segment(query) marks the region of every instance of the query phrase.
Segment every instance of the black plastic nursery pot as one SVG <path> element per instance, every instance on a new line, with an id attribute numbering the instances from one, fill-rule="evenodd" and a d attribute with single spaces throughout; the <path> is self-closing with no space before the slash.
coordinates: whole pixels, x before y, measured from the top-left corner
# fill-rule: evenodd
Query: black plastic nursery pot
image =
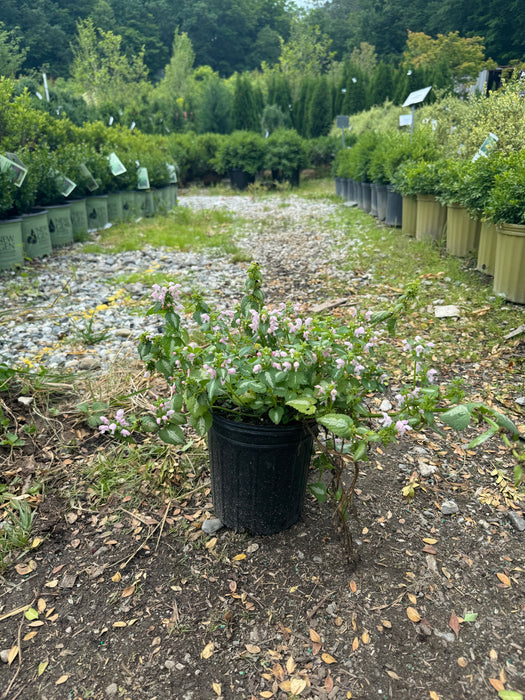
<path id="1" fill-rule="evenodd" d="M 212 497 L 215 513 L 224 525 L 235 530 L 246 530 L 255 535 L 269 535 L 278 533 L 290 527 L 298 521 L 302 512 L 313 445 L 313 436 L 306 424 L 298 423 L 283 426 L 270 424 L 259 425 L 237 422 L 214 413 L 212 426 L 208 434 Z"/>
<path id="2" fill-rule="evenodd" d="M 247 188 L 251 184 L 255 181 L 255 177 L 246 172 L 237 168 L 235 168 L 230 171 L 230 183 L 231 187 L 236 189 L 243 190 Z"/>

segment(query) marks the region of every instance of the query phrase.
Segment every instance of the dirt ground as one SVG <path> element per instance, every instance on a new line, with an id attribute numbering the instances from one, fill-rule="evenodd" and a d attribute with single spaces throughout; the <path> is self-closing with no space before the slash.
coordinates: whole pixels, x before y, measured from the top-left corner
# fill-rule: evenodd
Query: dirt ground
<path id="1" fill-rule="evenodd" d="M 256 537 L 223 528 L 209 535 L 200 528 L 213 515 L 205 443 L 196 446 L 202 459 L 186 457 L 180 450 L 158 453 L 153 474 L 148 467 L 104 492 L 100 460 L 113 448 L 109 439 L 90 430 L 67 401 L 56 418 L 39 425 L 39 436 L 29 441 L 21 455 L 10 459 L 2 447 L 3 481 L 20 489 L 37 479 L 45 488 L 30 499 L 35 512 L 30 548 L 0 579 L 0 697 L 9 700 L 57 700 L 122 698 L 131 700 L 296 699 L 492 700 L 502 689 L 525 693 L 525 533 L 519 529 L 525 506 L 510 487 L 512 461 L 508 450 L 492 440 L 476 450 L 465 449 L 466 437 L 450 433 L 449 440 L 430 432 L 409 434 L 398 444 L 374 449 L 360 473 L 351 523 L 358 565 L 348 562 L 330 502 L 321 504 L 307 494 L 302 521 L 276 536 Z M 475 396 L 513 366 L 523 369 L 525 343 L 513 342 L 482 366 L 466 363 L 445 368 L 450 377 L 464 376 L 468 395 Z M 160 464 L 171 465 L 173 486 L 169 491 L 158 485 Z M 12 395 L 8 405 L 21 420 L 24 409 Z M 409 501 L 401 491 L 412 482 L 414 498 Z M 458 512 L 443 513 L 447 500 L 455 502 Z M 133 454 L 123 448 L 123 459 Z"/>

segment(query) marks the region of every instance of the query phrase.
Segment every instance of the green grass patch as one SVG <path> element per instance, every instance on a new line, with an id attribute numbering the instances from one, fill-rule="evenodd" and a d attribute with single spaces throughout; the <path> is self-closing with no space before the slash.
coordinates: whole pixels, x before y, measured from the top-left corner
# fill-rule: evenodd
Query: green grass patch
<path id="1" fill-rule="evenodd" d="M 83 246 L 83 251 L 87 253 L 99 252 L 106 253 L 116 253 L 139 250 L 148 245 L 158 248 L 162 247 L 184 251 L 214 248 L 233 254 L 238 252 L 237 247 L 232 243 L 233 227 L 241 221 L 225 210 L 211 210 L 193 211 L 187 207 L 177 207 L 175 211 L 167 216 L 158 216 L 136 222 L 115 225 L 99 233 L 97 241 L 88 243 Z"/>

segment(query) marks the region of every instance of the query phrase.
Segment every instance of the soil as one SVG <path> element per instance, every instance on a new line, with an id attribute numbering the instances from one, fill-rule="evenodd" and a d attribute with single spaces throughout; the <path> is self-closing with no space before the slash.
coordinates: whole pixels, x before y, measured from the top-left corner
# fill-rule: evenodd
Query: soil
<path id="1" fill-rule="evenodd" d="M 510 475 L 510 453 L 495 442 L 474 451 L 466 450 L 464 437 L 445 438 L 430 432 L 407 435 L 401 443 L 372 451 L 359 476 L 350 525 L 354 541 L 353 562 L 347 557 L 331 502 L 321 504 L 307 494 L 302 519 L 290 529 L 275 536 L 257 537 L 223 528 L 209 536 L 200 528 L 213 513 L 204 443 L 202 461 L 185 462 L 181 450 L 170 453 L 174 471 L 171 491 L 154 487 L 155 479 L 143 473 L 101 499 L 101 481 L 86 474 L 111 447 L 108 438 L 94 435 L 65 404 L 59 421 L 42 423 L 22 455 L 8 460 L 3 449 L 4 479 L 10 486 L 30 483 L 36 476 L 46 487 L 29 499 L 35 511 L 31 549 L 5 572 L 0 591 L 0 646 L 6 659 L 0 666 L 0 694 L 10 700 L 105 698 L 205 700 L 210 699 L 309 698 L 491 700 L 504 688 L 524 693 L 525 589 L 524 536 L 510 515 L 523 516 L 523 502 L 513 498 L 497 474 Z M 463 375 L 473 394 L 524 352 L 509 345 L 492 360 L 487 376 L 480 377 L 479 365 L 450 366 L 446 372 Z M 412 477 L 414 498 L 409 502 L 402 492 Z M 459 510 L 444 515 L 442 505 L 453 500 Z M 157 476 L 166 453 L 160 453 L 152 474 Z M 14 395 L 8 404 L 15 415 L 21 412 Z M 39 615 L 27 614 L 27 605 Z"/>

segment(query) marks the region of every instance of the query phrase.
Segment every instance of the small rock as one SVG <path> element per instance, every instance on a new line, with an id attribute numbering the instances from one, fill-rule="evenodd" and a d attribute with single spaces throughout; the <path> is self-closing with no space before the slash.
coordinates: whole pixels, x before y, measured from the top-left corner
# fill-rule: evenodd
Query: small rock
<path id="1" fill-rule="evenodd" d="M 172 660 L 166 660 L 164 664 L 165 668 L 171 671 L 172 670 L 174 669 L 176 665 L 174 661 Z"/>
<path id="2" fill-rule="evenodd" d="M 79 369 L 86 371 L 98 369 L 102 366 L 99 359 L 94 357 L 88 357 L 82 359 L 79 363 Z"/>
<path id="3" fill-rule="evenodd" d="M 521 406 L 525 406 L 525 395 L 524 397 L 520 397 L 515 400 L 516 403 Z"/>
<path id="4" fill-rule="evenodd" d="M 109 697 L 115 696 L 118 692 L 118 687 L 116 683 L 111 683 L 111 684 L 107 686 L 105 690 L 105 694 Z"/>
<path id="5" fill-rule="evenodd" d="M 223 523 L 217 518 L 209 518 L 203 522 L 202 527 L 202 531 L 208 534 L 213 534 L 219 530 L 223 527 Z"/>
<path id="6" fill-rule="evenodd" d="M 511 510 L 508 514 L 508 517 L 512 525 L 516 530 L 521 532 L 525 531 L 525 519 L 513 512 Z"/>
<path id="7" fill-rule="evenodd" d="M 453 305 L 447 305 L 443 306 L 434 306 L 434 313 L 436 318 L 441 318 L 460 317 L 460 310 L 457 306 Z"/>
<path id="8" fill-rule="evenodd" d="M 450 632 L 442 632 L 436 629 L 434 629 L 434 635 L 443 640 L 450 643 L 454 642 L 456 638 L 455 637 L 454 633 Z"/>
<path id="9" fill-rule="evenodd" d="M 390 401 L 387 399 L 383 399 L 383 400 L 380 405 L 380 410 L 383 412 L 387 412 L 392 409 L 392 405 Z"/>
<path id="10" fill-rule="evenodd" d="M 459 506 L 455 501 L 451 500 L 447 500 L 442 503 L 441 508 L 441 512 L 445 515 L 449 515 L 454 514 L 459 512 Z"/>
<path id="11" fill-rule="evenodd" d="M 9 649 L 5 649 L 0 651 L 0 660 L 5 663 L 8 663 Z"/>
<path id="12" fill-rule="evenodd" d="M 428 477 L 434 474 L 437 468 L 436 466 L 425 461 L 424 459 L 420 458 L 418 461 L 418 467 L 420 474 L 424 477 Z"/>
<path id="13" fill-rule="evenodd" d="M 109 547 L 102 545 L 104 546 L 102 546 L 94 552 L 94 556 L 97 557 L 102 555 L 109 551 Z"/>

